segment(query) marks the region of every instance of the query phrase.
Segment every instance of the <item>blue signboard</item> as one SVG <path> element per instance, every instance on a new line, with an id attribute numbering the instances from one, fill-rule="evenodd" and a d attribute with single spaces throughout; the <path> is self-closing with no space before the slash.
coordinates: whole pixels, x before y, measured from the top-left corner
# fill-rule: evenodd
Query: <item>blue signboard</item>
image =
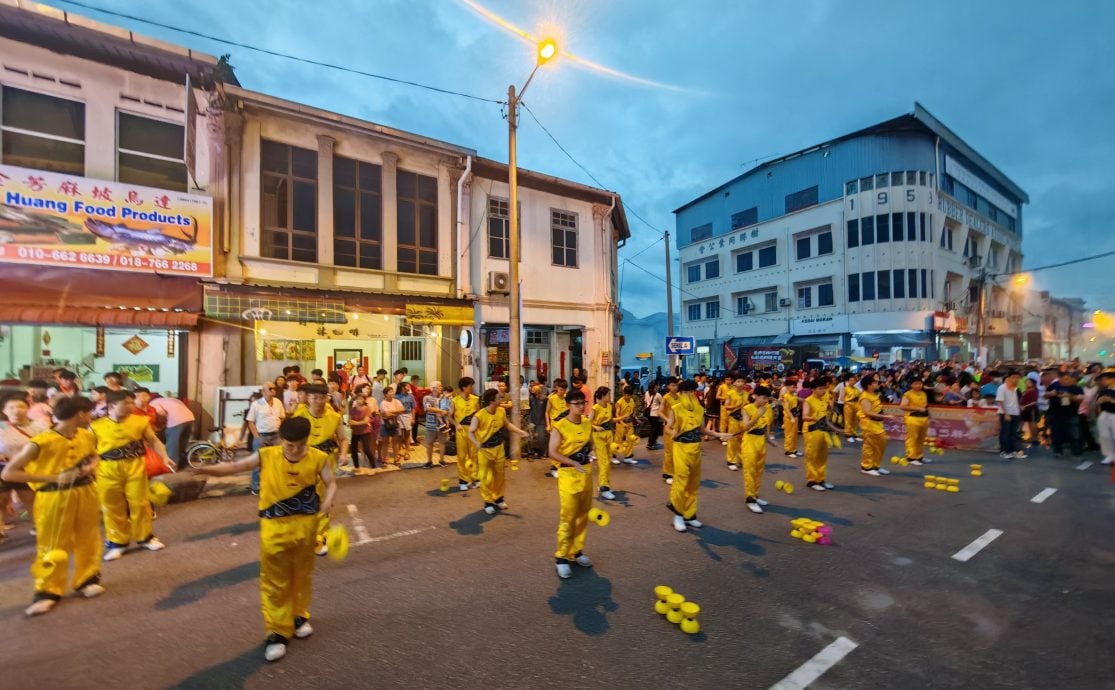
<path id="1" fill-rule="evenodd" d="M 696 339 L 693 337 L 679 336 L 671 336 L 666 338 L 665 347 L 667 355 L 687 356 L 696 354 Z"/>

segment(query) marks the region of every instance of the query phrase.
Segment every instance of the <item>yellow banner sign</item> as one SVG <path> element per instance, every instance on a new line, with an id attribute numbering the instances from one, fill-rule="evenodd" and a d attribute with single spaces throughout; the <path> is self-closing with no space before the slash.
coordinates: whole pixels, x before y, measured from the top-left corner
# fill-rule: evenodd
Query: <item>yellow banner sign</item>
<path id="1" fill-rule="evenodd" d="M 426 305 L 407 304 L 405 316 L 408 324 L 422 325 L 470 326 L 474 324 L 475 314 L 472 306 Z"/>
<path id="2" fill-rule="evenodd" d="M 639 353 L 634 356 L 638 360 L 649 360 L 653 358 L 653 353 Z"/>

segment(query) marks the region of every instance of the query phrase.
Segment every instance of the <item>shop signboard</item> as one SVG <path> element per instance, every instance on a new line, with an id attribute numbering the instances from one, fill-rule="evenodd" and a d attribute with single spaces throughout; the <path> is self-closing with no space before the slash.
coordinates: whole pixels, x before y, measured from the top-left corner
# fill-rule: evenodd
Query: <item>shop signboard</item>
<path id="1" fill-rule="evenodd" d="M 999 421 L 997 409 L 972 408 L 952 406 L 930 406 L 928 437 L 937 439 L 940 446 L 944 448 L 955 448 L 969 450 L 996 451 L 998 445 L 998 435 Z M 902 409 L 894 405 L 883 405 L 883 413 L 896 416 L 883 422 L 889 439 L 893 441 L 904 441 L 906 429 Z"/>
<path id="2" fill-rule="evenodd" d="M 151 383 L 160 380 L 160 365 L 154 364 L 114 364 L 112 370 L 118 373 L 125 374 L 133 381 L 139 383 Z"/>
<path id="3" fill-rule="evenodd" d="M 205 196 L 4 165 L 0 165 L 0 263 L 55 266 L 204 277 L 212 276 L 212 199 Z"/>
<path id="4" fill-rule="evenodd" d="M 474 308 L 470 306 L 407 304 L 405 314 L 408 323 L 414 325 L 472 326 L 475 319 Z"/>

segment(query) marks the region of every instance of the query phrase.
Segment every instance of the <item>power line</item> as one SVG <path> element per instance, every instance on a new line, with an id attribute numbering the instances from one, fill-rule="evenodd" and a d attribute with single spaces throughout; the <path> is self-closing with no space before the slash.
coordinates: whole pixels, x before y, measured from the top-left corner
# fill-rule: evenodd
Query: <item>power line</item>
<path id="1" fill-rule="evenodd" d="M 1099 254 L 1070 260 L 1054 264 L 1032 268 L 1025 268 L 1015 271 L 997 274 L 995 275 L 1005 276 L 1029 273 L 1072 265 L 1103 258 L 1115 255 L 1115 250 Z"/>
<path id="2" fill-rule="evenodd" d="M 224 44 L 272 56 L 390 82 L 419 88 L 447 95 L 452 95 L 488 103 L 503 104 L 503 101 L 424 84 L 417 82 L 369 72 L 336 64 L 293 55 L 203 33 L 195 30 L 187 29 L 164 23 L 71 0 L 57 0 L 62 3 L 120 18 L 126 19 L 213 41 Z"/>
<path id="3" fill-rule="evenodd" d="M 766 320 L 785 320 L 790 317 L 784 316 L 770 316 L 758 314 L 752 314 L 749 312 L 740 312 L 729 305 L 724 308 L 722 304 L 722 308 L 733 316 L 741 316 L 747 318 Z M 667 283 L 668 289 L 674 289 L 675 287 L 682 293 L 692 298 L 711 302 L 714 298 L 719 303 L 719 295 L 705 296 L 701 296 L 691 292 L 677 285 Z M 660 281 L 659 282 L 668 283 L 663 277 L 655 273 L 635 262 L 625 258 L 622 262 L 629 264 Z"/>

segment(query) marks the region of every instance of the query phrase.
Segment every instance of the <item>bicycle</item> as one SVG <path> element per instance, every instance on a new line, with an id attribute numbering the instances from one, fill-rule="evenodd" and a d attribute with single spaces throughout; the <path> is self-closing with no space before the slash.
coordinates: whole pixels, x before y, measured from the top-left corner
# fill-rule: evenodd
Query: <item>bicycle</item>
<path id="1" fill-rule="evenodd" d="M 194 468 L 235 461 L 238 453 L 248 450 L 238 443 L 232 445 L 226 444 L 223 438 L 223 428 L 217 427 L 210 429 L 211 435 L 217 437 L 217 441 L 194 441 L 186 448 L 186 460 L 190 467 Z"/>

